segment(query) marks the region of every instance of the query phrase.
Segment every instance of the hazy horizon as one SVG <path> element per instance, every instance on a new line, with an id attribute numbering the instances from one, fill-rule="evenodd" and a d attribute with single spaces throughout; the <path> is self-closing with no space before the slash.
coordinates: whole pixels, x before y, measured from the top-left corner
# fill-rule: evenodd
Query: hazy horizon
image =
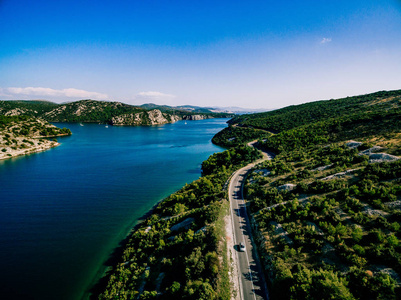
<path id="1" fill-rule="evenodd" d="M 134 105 L 149 103 L 174 106 L 191 105 L 206 107 L 227 107 L 234 106 L 252 109 L 273 109 L 312 101 L 334 99 L 379 91 L 401 89 L 401 67 L 401 0 L 314 1 L 310 0 L 287 3 L 272 1 L 208 1 L 183 3 L 179 1 L 96 1 L 52 1 L 2 0 L 0 4 L 0 69 L 0 99 L 15 100 L 43 99 L 60 103 L 90 98 L 96 100 L 118 101 Z"/>

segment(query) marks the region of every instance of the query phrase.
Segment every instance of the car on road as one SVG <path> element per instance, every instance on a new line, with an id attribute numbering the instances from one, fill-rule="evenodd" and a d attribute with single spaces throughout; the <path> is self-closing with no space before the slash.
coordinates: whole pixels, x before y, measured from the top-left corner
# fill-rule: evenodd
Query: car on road
<path id="1" fill-rule="evenodd" d="M 242 242 L 240 242 L 239 245 L 239 251 L 241 252 L 245 252 L 245 244 Z"/>

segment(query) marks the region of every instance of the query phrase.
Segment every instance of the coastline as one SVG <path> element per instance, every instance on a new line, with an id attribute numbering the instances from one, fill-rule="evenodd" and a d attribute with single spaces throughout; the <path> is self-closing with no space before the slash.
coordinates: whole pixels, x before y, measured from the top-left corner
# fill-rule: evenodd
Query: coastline
<path id="1" fill-rule="evenodd" d="M 0 137 L 0 160 L 41 152 L 61 145 L 55 140 L 49 140 L 52 138 L 71 135 L 71 130 L 64 128 L 59 128 L 43 120 L 25 116 L 1 116 Z"/>
<path id="2" fill-rule="evenodd" d="M 62 134 L 47 136 L 41 136 L 29 137 L 28 143 L 30 143 L 32 147 L 24 148 L 14 149 L 10 147 L 5 147 L 4 145 L 0 145 L 7 150 L 6 152 L 0 151 L 0 161 L 8 159 L 41 152 L 46 151 L 61 145 L 59 142 L 47 140 L 50 138 L 69 136 L 71 134 L 66 133 Z M 14 138 L 20 142 L 26 141 L 25 137 L 16 137 Z"/>
<path id="3" fill-rule="evenodd" d="M 168 278 L 165 284 L 172 285 L 171 279 L 177 271 L 173 266 L 176 262 L 173 257 L 177 259 L 171 251 L 176 251 L 178 247 L 183 247 L 183 253 L 206 257 L 216 257 L 216 260 L 211 260 L 206 268 L 214 268 L 204 277 L 199 277 L 200 281 L 204 280 L 207 287 L 224 296 L 232 297 L 230 286 L 235 284 L 235 274 L 239 273 L 232 264 L 233 251 L 234 247 L 229 219 L 227 218 L 228 208 L 224 193 L 229 174 L 225 172 L 213 173 L 214 170 L 209 168 L 207 173 L 178 191 L 177 198 L 174 198 L 174 193 L 158 202 L 146 213 L 140 218 L 126 238 L 122 240 L 112 253 L 104 265 L 110 265 L 114 263 L 113 268 L 105 269 L 104 276 L 93 285 L 86 295 L 90 292 L 90 297 L 85 299 L 99 299 L 99 295 L 110 299 L 119 295 L 141 296 L 144 291 L 144 280 L 136 275 L 136 290 L 132 289 L 131 281 L 128 286 L 118 280 L 120 274 L 130 274 L 130 268 L 135 268 L 140 273 L 148 271 L 149 281 L 152 293 L 171 292 L 167 289 L 160 290 L 160 276 Z M 184 211 L 171 211 L 170 208 L 181 201 L 179 196 L 190 197 L 189 193 L 196 195 L 205 202 L 192 201 Z M 160 232 L 160 240 L 165 242 L 160 242 L 156 255 L 152 250 L 153 244 L 146 244 L 156 231 Z M 192 249 L 191 236 L 195 234 L 198 241 L 205 247 Z M 163 263 L 163 259 L 171 259 L 172 263 L 161 271 L 158 267 L 158 263 Z M 182 286 L 191 286 L 192 283 L 178 276 L 176 281 Z M 206 160 L 213 164 L 217 164 L 216 157 L 212 155 Z M 217 187 L 211 191 L 203 188 L 205 183 Z M 229 163 L 230 170 L 234 170 L 240 165 Z M 188 230 L 188 223 L 197 222 L 192 230 Z M 251 156 L 253 160 L 262 156 L 252 152 Z M 213 285 L 209 283 L 210 276 L 216 276 Z M 182 289 L 175 296 L 183 296 L 186 290 Z M 217 275 L 216 268 L 221 268 L 224 274 Z M 180 274 L 184 274 L 182 265 L 179 265 Z M 220 174 L 224 179 L 216 179 L 216 174 Z M 184 230 L 178 238 L 177 230 Z M 138 246 L 141 251 L 136 252 L 134 245 Z M 224 157 L 229 156 L 226 152 L 221 152 Z M 205 196 L 210 198 L 208 203 Z M 242 153 L 239 149 L 236 154 Z M 158 215 L 154 215 L 156 209 Z M 218 158 L 225 161 L 223 157 Z M 184 239 L 189 239 L 185 243 Z M 143 251 L 147 251 L 145 256 Z"/>
<path id="4" fill-rule="evenodd" d="M 162 199 L 158 201 L 146 212 L 134 222 L 132 226 L 130 226 L 128 231 L 124 238 L 122 239 L 98 268 L 95 275 L 91 281 L 89 285 L 82 294 L 81 300 L 94 300 L 98 299 L 98 297 L 104 290 L 107 285 L 110 276 L 114 266 L 116 266 L 119 260 L 120 259 L 132 233 L 138 230 L 143 221 L 145 221 L 148 217 L 152 215 L 158 205 L 171 195 L 180 190 L 182 187 L 173 192 Z"/>
<path id="5" fill-rule="evenodd" d="M 96 300 L 102 292 L 104 292 L 114 268 L 118 263 L 122 256 L 124 250 L 126 246 L 129 241 L 131 235 L 138 230 L 143 222 L 149 217 L 153 214 L 157 206 L 173 194 L 177 192 L 182 189 L 186 185 L 184 184 L 176 190 L 168 194 L 163 198 L 158 200 L 154 205 L 138 218 L 133 222 L 133 225 L 129 226 L 127 233 L 118 243 L 109 254 L 105 260 L 99 266 L 95 274 L 90 283 L 87 287 L 82 293 L 80 299 L 83 300 Z M 202 177 L 201 172 L 198 178 L 193 180 L 197 180 Z M 226 150 L 224 147 L 219 146 L 223 151 Z M 120 125 L 111 125 L 114 126 L 118 126 L 125 127 Z"/>
<path id="6" fill-rule="evenodd" d="M 12 149 L 8 149 L 7 153 L 5 152 L 1 152 L 0 155 L 0 160 L 4 160 L 18 157 L 31 154 L 38 153 L 45 151 L 58 146 L 60 145 L 60 143 L 52 141 L 47 141 L 50 142 L 43 145 L 36 145 L 36 146 L 23 149 L 15 149 L 17 150 Z"/>
<path id="7" fill-rule="evenodd" d="M 65 295 L 70 294 L 72 299 L 76 299 L 89 298 L 88 290 L 96 295 L 95 288 L 106 274 L 107 275 L 110 266 L 116 261 L 120 264 L 122 258 L 121 251 L 124 251 L 124 245 L 130 238 L 133 231 L 137 230 L 138 226 L 144 227 L 144 223 L 140 224 L 142 220 L 147 218 L 152 213 L 154 213 L 154 208 L 167 197 L 184 186 L 186 182 L 191 182 L 199 178 L 200 174 L 199 165 L 209 155 L 209 151 L 221 151 L 221 149 L 214 149 L 217 147 L 211 145 L 208 138 L 207 142 L 203 142 L 203 136 L 197 139 L 194 129 L 201 131 L 195 123 L 186 125 L 182 124 L 177 125 L 181 133 L 177 136 L 184 134 L 192 134 L 186 141 L 189 147 L 172 147 L 163 140 L 163 147 L 155 147 L 161 150 L 152 150 L 153 138 L 149 138 L 150 133 L 154 133 L 158 136 L 161 135 L 159 131 L 145 129 L 141 130 L 121 129 L 114 129 L 121 133 L 125 134 L 116 136 L 112 131 L 105 129 L 101 126 L 77 127 L 78 125 L 71 125 L 71 129 L 76 128 L 77 134 L 72 138 L 65 139 L 63 138 L 58 139 L 62 146 L 54 151 L 49 151 L 50 154 L 37 155 L 33 155 L 31 159 L 16 159 L 9 160 L 5 165 L 16 169 L 15 174 L 18 174 L 19 169 L 23 170 L 22 166 L 26 163 L 31 166 L 35 166 L 28 169 L 28 174 L 42 174 L 42 169 L 45 176 L 38 176 L 38 183 L 43 185 L 46 189 L 49 187 L 50 195 L 42 201 L 41 194 L 45 196 L 38 187 L 38 195 L 40 198 L 40 204 L 45 204 L 44 209 L 57 210 L 57 214 L 52 214 L 51 219 L 49 223 L 62 224 L 58 227 L 63 228 L 62 222 L 65 222 L 65 217 L 71 214 L 71 210 L 58 210 L 63 203 L 70 204 L 69 199 L 65 198 L 53 200 L 54 194 L 63 191 L 64 188 L 75 193 L 82 189 L 84 193 L 77 197 L 78 209 L 72 212 L 77 221 L 73 223 L 73 229 L 78 227 L 81 221 L 86 222 L 86 217 L 89 207 L 93 209 L 92 200 L 97 206 L 99 197 L 106 200 L 99 205 L 100 210 L 99 214 L 95 214 L 93 220 L 92 225 L 99 235 L 95 240 L 86 233 L 81 236 L 88 237 L 83 244 L 88 245 L 86 249 L 92 250 L 89 252 L 85 250 L 78 251 L 88 255 L 84 258 L 90 263 L 81 262 L 80 264 L 87 266 L 81 268 L 85 271 L 80 274 L 69 276 L 69 281 L 65 283 L 62 288 L 62 281 L 58 281 L 56 276 L 53 276 L 47 281 L 56 283 L 61 286 L 51 294 L 55 295 L 61 291 L 66 290 Z M 87 188 L 82 187 L 83 180 L 86 180 L 86 170 L 87 164 L 80 164 L 74 167 L 72 162 L 82 162 L 82 160 L 95 155 L 87 154 L 93 152 L 83 151 L 76 146 L 80 141 L 85 141 L 82 148 L 86 150 L 92 149 L 94 144 L 87 139 L 89 135 L 102 138 L 100 141 L 95 139 L 104 148 L 96 144 L 96 152 L 95 158 L 108 158 L 113 162 L 106 162 L 101 159 L 93 159 L 93 170 L 91 169 L 90 174 L 93 174 L 94 184 L 98 182 L 101 186 L 100 190 L 107 190 L 104 183 L 111 184 L 118 183 L 117 189 L 123 188 L 124 194 L 121 195 L 121 202 L 115 202 L 115 195 L 111 192 L 105 196 L 104 193 L 97 193 L 98 197 L 91 199 L 85 199 L 85 195 L 89 193 Z M 166 183 L 160 184 L 160 187 L 167 187 L 164 192 L 153 192 L 152 188 L 158 183 L 153 181 L 151 188 L 146 188 L 147 191 L 144 197 L 142 189 L 146 185 L 142 185 L 137 188 L 132 188 L 126 189 L 126 185 L 134 186 L 132 181 L 139 182 L 143 182 L 139 178 L 138 172 L 126 165 L 126 158 L 131 159 L 135 167 L 137 159 L 142 167 L 142 165 L 151 166 L 155 165 L 158 170 L 159 165 L 166 164 L 170 167 L 167 171 L 171 170 L 171 176 L 166 177 L 159 172 L 153 179 L 146 181 L 161 180 Z M 111 158 L 110 155 L 116 153 L 108 151 L 110 149 L 109 136 L 114 141 L 112 144 L 114 150 L 116 148 L 115 141 L 119 152 L 127 148 L 126 142 L 127 138 L 131 138 L 132 133 L 138 134 L 138 138 L 132 139 L 144 145 L 146 157 L 151 158 L 151 154 L 158 153 L 175 153 L 166 157 L 161 157 L 156 165 L 152 159 L 138 159 L 136 154 L 124 156 L 124 159 L 116 158 Z M 142 201 L 141 205 L 145 203 L 143 207 L 133 207 L 132 211 L 126 212 L 126 209 L 122 212 L 117 211 L 116 216 L 120 213 L 123 217 L 127 217 L 124 222 L 120 222 L 121 218 L 115 220 L 109 223 L 104 223 L 103 213 L 109 215 L 107 207 L 111 205 L 128 206 L 137 195 L 141 195 L 138 201 Z M 114 161 L 119 161 L 119 171 L 123 170 L 122 177 L 125 173 L 133 176 L 127 176 L 128 179 L 122 184 L 114 179 L 115 177 L 110 177 L 110 171 L 99 174 L 97 167 L 101 165 L 105 167 L 115 166 Z M 72 178 L 73 186 L 66 186 L 64 176 L 54 176 L 53 174 L 65 175 L 64 173 Z M 61 189 L 56 185 L 46 183 L 46 181 L 41 179 L 47 179 L 57 177 L 57 181 L 61 183 Z M 109 235 L 108 228 L 114 226 L 116 221 L 124 226 L 113 228 L 113 235 Z M 187 161 L 181 158 L 182 153 L 192 153 L 193 157 Z M 172 132 L 169 131 L 165 141 L 170 141 L 172 137 L 177 137 L 176 131 Z M 198 148 L 193 151 L 193 145 L 200 142 L 202 153 L 198 153 Z M 49 163 L 41 164 L 42 158 L 49 158 Z M 68 273 L 73 269 L 74 264 L 70 263 Z M 211 128 L 214 123 L 207 123 L 206 127 Z M 179 170 L 171 168 L 179 163 Z M 55 232 L 56 227 L 51 227 L 48 231 Z M 222 122 L 218 121 L 216 126 L 223 126 Z M 76 261 L 82 261 L 84 256 L 80 256 Z M 43 287 L 36 288 L 34 285 L 35 293 Z M 182 146 L 183 141 L 178 141 L 177 145 Z M 30 182 L 36 181 L 37 178 L 30 176 L 36 180 L 26 180 Z M 92 248 L 99 248 L 101 249 L 90 249 L 89 244 L 92 244 Z M 29 201 L 28 205 L 34 205 L 33 201 Z M 203 152 L 208 152 L 208 155 L 204 157 Z M 53 265 L 58 269 L 59 263 Z M 72 250 L 73 246 L 64 249 Z M 142 161 L 150 161 L 150 163 L 142 163 Z M 60 247 L 62 253 L 67 252 Z M 60 267 L 64 261 L 64 257 L 60 263 Z M 152 199 L 146 195 L 153 195 Z M 195 159 L 200 156 L 203 159 Z M 79 169 L 82 172 L 74 172 Z M 64 271 L 59 273 L 68 274 Z M 14 180 L 15 184 L 17 185 L 17 180 Z M 39 169 L 39 165 L 44 167 Z M 81 235 L 81 230 L 77 235 Z M 70 237 L 74 237 L 73 232 Z M 96 298 L 96 296 L 91 296 L 91 298 Z M 38 249 L 37 253 L 42 252 Z M 33 152 L 38 149 L 32 149 Z M 3 185 L 6 186 L 6 180 Z M 147 169 L 153 170 L 152 167 Z M 108 239 L 104 238 L 105 234 Z M 65 261 L 71 260 L 66 258 Z M 43 247 L 43 249 L 51 249 Z M 22 253 L 24 250 L 18 251 Z M 71 284 L 75 280 L 74 285 Z M 59 127 L 64 127 L 60 124 Z M 12 199 L 12 194 L 9 198 Z M 23 197 L 18 198 L 23 200 Z M 26 227 L 29 232 L 29 227 Z M 51 266 L 46 269 L 51 269 Z M 74 268 L 78 271 L 80 269 Z M 179 180 L 178 184 L 175 183 Z M 129 190 L 130 192 L 124 192 Z"/>

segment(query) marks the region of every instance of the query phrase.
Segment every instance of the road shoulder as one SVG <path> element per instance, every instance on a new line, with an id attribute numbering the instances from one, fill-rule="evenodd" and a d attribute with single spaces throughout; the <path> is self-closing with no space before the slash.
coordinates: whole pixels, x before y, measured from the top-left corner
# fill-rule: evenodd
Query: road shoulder
<path id="1" fill-rule="evenodd" d="M 230 284 L 232 288 L 231 300 L 240 300 L 239 287 L 239 278 L 237 258 L 237 253 L 234 247 L 235 246 L 234 241 L 233 223 L 232 221 L 231 212 L 225 218 L 226 239 L 227 243 L 227 255 L 229 263 L 229 270 Z M 229 210 L 231 211 L 231 206 Z"/>

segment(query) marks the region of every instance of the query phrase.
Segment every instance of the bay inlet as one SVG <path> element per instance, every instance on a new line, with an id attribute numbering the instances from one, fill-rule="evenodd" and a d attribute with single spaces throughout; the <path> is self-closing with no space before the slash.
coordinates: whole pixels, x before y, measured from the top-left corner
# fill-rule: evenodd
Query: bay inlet
<path id="1" fill-rule="evenodd" d="M 200 165 L 209 155 L 224 150 L 210 143 L 213 135 L 225 127 L 227 119 L 212 119 L 203 121 L 184 122 L 148 127 L 117 127 L 92 124 L 54 124 L 60 127 L 71 128 L 72 136 L 59 138 L 60 146 L 44 152 L 0 162 L 0 289 L 3 299 L 82 299 L 104 269 L 104 263 L 138 220 L 159 201 L 200 176 Z"/>

